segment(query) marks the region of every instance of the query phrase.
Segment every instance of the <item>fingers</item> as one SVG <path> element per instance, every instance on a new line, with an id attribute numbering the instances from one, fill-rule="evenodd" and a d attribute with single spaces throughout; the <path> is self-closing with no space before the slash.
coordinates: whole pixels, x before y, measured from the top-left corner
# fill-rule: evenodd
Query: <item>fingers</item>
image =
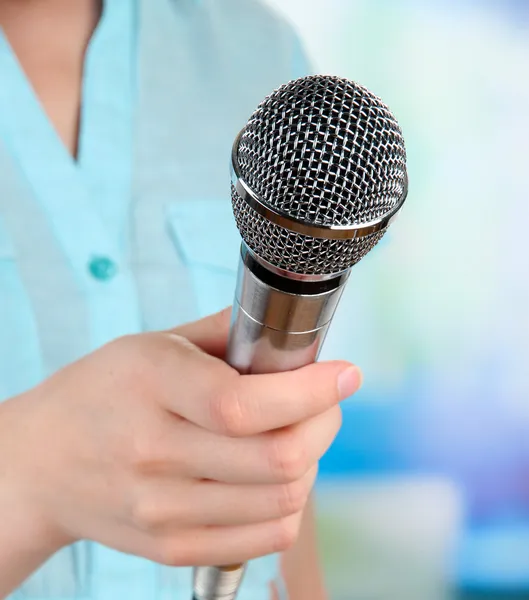
<path id="1" fill-rule="evenodd" d="M 342 361 L 313 364 L 293 371 L 269 375 L 247 375 L 238 377 L 233 388 L 225 390 L 224 395 L 217 396 L 217 405 L 212 407 L 211 412 L 215 419 L 214 428 L 223 433 L 234 436 L 246 436 L 287 426 L 308 419 L 325 411 L 354 393 L 360 388 L 362 376 L 358 367 Z"/>
<path id="2" fill-rule="evenodd" d="M 310 468 L 320 460 L 335 439 L 341 425 L 341 409 L 337 405 L 324 413 L 291 427 L 247 438 L 239 438 L 218 437 L 213 434 L 203 437 L 203 453 L 194 457 L 191 474 L 196 477 L 237 484 L 266 483 L 287 483 L 296 481 L 305 475 Z"/>
<path id="3" fill-rule="evenodd" d="M 282 373 L 261 375 L 240 375 L 226 363 L 210 355 L 223 351 L 229 327 L 229 311 L 225 310 L 205 319 L 173 330 L 165 340 L 173 345 L 174 352 L 155 362 L 158 369 L 157 378 L 161 386 L 163 404 L 167 409 L 208 430 L 234 437 L 243 437 L 288 426 L 321 413 L 356 392 L 360 386 L 362 378 L 360 370 L 355 366 L 343 361 L 332 361 L 313 364 L 296 370 Z"/>
<path id="4" fill-rule="evenodd" d="M 288 426 L 321 413 L 355 392 L 361 384 L 361 374 L 357 367 L 341 361 L 313 364 L 295 371 L 266 375 L 240 375 L 225 363 L 199 351 L 191 344 L 189 348 L 181 347 L 178 355 L 166 363 L 163 396 L 163 405 L 170 411 L 205 429 L 230 437 L 243 437 Z"/>
<path id="5" fill-rule="evenodd" d="M 218 389 L 231 388 L 240 376 L 237 371 L 221 360 L 193 343 L 192 338 L 205 345 L 210 352 L 214 345 L 219 343 L 220 337 L 216 342 L 212 337 L 207 340 L 207 332 L 189 338 L 182 336 L 180 332 L 187 333 L 182 329 L 176 329 L 170 332 L 152 334 L 152 338 L 156 341 L 156 349 L 148 357 L 152 368 L 148 370 L 142 387 L 147 387 L 150 395 L 167 410 L 188 420 L 202 427 L 213 426 L 214 419 L 210 413 L 214 409 Z"/>
<path id="6" fill-rule="evenodd" d="M 318 461 L 331 445 L 341 425 L 341 411 L 339 406 L 335 406 L 323 413 L 293 426 L 245 438 L 233 438 L 214 433 L 182 420 L 165 424 L 166 431 L 157 436 L 156 443 L 151 445 L 148 458 L 144 460 L 143 472 L 155 474 L 182 474 L 191 479 L 205 479 L 232 484 L 277 484 L 294 482 L 303 477 Z"/>
<path id="7" fill-rule="evenodd" d="M 194 423 L 211 431 L 232 437 L 248 436 L 288 426 L 322 413 L 357 391 L 361 384 L 361 374 L 358 368 L 347 363 L 339 361 L 314 364 L 294 371 L 276 374 L 262 375 L 239 375 L 233 372 L 230 377 L 214 381 L 210 378 L 203 379 L 202 384 L 203 393 L 196 402 L 177 403 L 180 398 L 175 398 L 174 406 L 175 411 Z M 204 387 L 208 381 L 211 386 L 208 390 Z"/>
<path id="8" fill-rule="evenodd" d="M 196 488 L 196 503 L 190 518 L 192 522 L 198 523 L 201 518 L 207 525 L 228 526 L 235 526 L 270 521 L 290 516 L 304 509 L 316 479 L 318 469 L 316 464 L 299 480 L 284 484 L 238 486 L 214 482 L 203 482 Z"/>
<path id="9" fill-rule="evenodd" d="M 113 533 L 118 535 L 119 543 L 115 543 L 114 537 L 104 533 L 100 536 L 101 543 L 121 551 L 145 557 L 155 562 L 172 566 L 186 566 L 231 565 L 244 563 L 252 559 L 287 550 L 292 547 L 298 537 L 303 515 L 303 510 L 287 517 L 271 521 L 248 525 L 230 526 L 196 527 L 168 529 L 156 532 L 139 529 L 124 523 L 118 524 Z"/>
<path id="10" fill-rule="evenodd" d="M 286 484 L 262 485 L 234 485 L 209 481 L 193 481 L 184 489 L 180 484 L 176 486 L 171 479 L 159 479 L 144 488 L 142 497 L 138 499 L 134 508 L 134 525 L 140 529 L 161 531 L 180 527 L 223 526 L 237 526 L 270 521 L 290 516 L 302 510 L 306 505 L 317 475 L 317 465 L 314 465 L 300 480 Z M 184 493 L 186 498 L 186 503 L 175 502 L 175 498 L 181 497 Z"/>
<path id="11" fill-rule="evenodd" d="M 207 527 L 199 529 L 180 530 L 174 535 L 163 534 L 153 545 L 152 553 L 156 561 L 173 566 L 187 566 L 226 565 L 242 563 L 255 558 L 287 550 L 292 546 L 297 538 L 302 518 L 302 512 L 300 512 L 285 518 L 263 523 L 230 527 Z"/>
<path id="12" fill-rule="evenodd" d="M 194 322 L 185 324 L 179 327 L 169 331 L 169 333 L 178 335 L 185 338 L 208 354 L 218 357 L 223 357 L 225 354 L 230 325 L 231 307 L 228 307 L 219 312 Z"/>

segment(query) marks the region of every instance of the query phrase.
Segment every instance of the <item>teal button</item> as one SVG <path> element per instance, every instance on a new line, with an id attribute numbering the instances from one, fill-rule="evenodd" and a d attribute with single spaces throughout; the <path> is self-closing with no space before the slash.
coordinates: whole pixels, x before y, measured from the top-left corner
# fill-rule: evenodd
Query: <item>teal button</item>
<path id="1" fill-rule="evenodd" d="M 107 257 L 97 256 L 92 258 L 89 264 L 89 270 L 92 276 L 96 279 L 102 281 L 107 281 L 111 279 L 116 275 L 117 271 L 117 266 L 115 262 L 111 259 Z"/>

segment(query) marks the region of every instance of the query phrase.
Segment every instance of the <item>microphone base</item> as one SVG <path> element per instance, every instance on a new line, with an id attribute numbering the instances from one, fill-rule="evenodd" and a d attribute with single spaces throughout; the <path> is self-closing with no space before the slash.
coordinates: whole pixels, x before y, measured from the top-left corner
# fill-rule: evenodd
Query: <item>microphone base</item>
<path id="1" fill-rule="evenodd" d="M 205 567 L 199 567 L 194 569 L 193 600 L 235 600 L 245 571 L 245 565 L 230 565 L 232 566 L 215 567 L 211 566 Z"/>

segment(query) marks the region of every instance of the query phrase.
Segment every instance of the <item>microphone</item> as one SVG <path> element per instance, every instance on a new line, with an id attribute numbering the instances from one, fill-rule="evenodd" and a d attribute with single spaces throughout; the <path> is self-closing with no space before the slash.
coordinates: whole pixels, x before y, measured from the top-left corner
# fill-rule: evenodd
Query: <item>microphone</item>
<path id="1" fill-rule="evenodd" d="M 231 196 L 235 219 L 242 238 L 241 252 L 226 361 L 241 373 L 271 373 L 294 369 L 315 362 L 352 267 L 378 243 L 401 208 L 407 196 L 406 150 L 400 126 L 386 105 L 365 87 L 343 78 L 318 75 L 298 79 L 281 86 L 260 104 L 236 139 L 233 147 Z M 235 600 L 246 565 L 213 566 L 194 569 L 194 600 Z"/>

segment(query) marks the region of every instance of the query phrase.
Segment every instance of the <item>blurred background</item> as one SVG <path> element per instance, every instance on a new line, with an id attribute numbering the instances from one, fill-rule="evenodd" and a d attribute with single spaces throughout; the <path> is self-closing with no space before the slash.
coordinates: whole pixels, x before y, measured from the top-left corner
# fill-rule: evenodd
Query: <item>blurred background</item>
<path id="1" fill-rule="evenodd" d="M 339 438 L 323 462 L 318 489 L 319 530 L 332 600 L 451 600 L 529 598 L 529 244 L 526 232 L 529 219 L 529 2 L 525 0 L 328 0 L 308 3 L 304 0 L 270 0 L 298 29 L 316 71 L 345 76 L 360 82 L 382 97 L 399 118 L 407 141 L 411 190 L 404 211 L 382 244 L 355 267 L 325 347 L 322 358 L 347 358 L 364 367 L 364 390 L 344 404 L 344 425 Z"/>

